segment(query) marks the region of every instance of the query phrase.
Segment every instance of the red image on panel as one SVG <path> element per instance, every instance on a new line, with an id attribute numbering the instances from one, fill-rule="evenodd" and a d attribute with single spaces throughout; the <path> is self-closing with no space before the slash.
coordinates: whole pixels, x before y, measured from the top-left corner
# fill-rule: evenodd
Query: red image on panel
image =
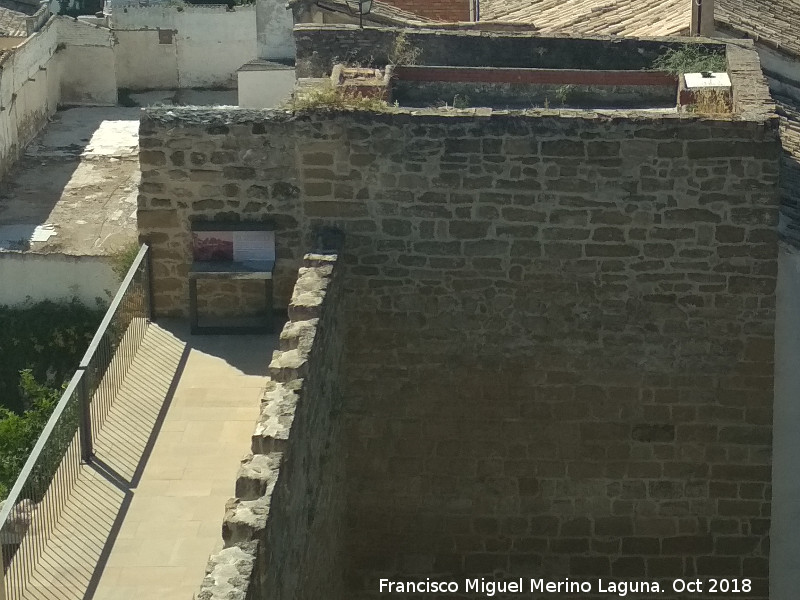
<path id="1" fill-rule="evenodd" d="M 196 261 L 212 261 L 216 262 L 229 261 L 233 261 L 234 257 L 234 253 L 233 232 L 227 231 L 202 231 L 193 233 L 193 259 Z"/>

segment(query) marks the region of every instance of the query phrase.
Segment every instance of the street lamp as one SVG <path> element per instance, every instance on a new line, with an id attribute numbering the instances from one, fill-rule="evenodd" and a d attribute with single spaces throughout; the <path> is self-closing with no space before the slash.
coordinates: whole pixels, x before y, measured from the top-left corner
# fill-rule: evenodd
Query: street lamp
<path id="1" fill-rule="evenodd" d="M 348 7 L 354 14 L 357 9 L 359 16 L 359 24 L 360 28 L 363 28 L 363 16 L 368 14 L 371 12 L 373 4 L 373 0 L 345 0 Z"/>

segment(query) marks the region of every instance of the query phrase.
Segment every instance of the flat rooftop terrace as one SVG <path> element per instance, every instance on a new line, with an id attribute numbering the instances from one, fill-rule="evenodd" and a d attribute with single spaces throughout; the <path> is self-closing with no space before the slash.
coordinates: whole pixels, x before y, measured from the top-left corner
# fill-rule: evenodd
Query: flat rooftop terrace
<path id="1" fill-rule="evenodd" d="M 75 256 L 104 256 L 109 255 L 135 241 L 137 236 L 136 205 L 140 178 L 138 129 L 141 106 L 166 106 L 184 104 L 218 105 L 236 105 L 236 91 L 164 90 L 130 95 L 130 106 L 69 108 L 56 113 L 47 127 L 26 149 L 24 155 L 0 187 L 0 251 L 29 251 L 48 254 L 57 253 Z"/>

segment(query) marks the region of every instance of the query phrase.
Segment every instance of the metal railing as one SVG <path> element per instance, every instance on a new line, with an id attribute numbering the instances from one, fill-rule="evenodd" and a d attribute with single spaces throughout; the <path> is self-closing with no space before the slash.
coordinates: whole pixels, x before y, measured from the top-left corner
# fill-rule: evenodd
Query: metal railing
<path id="1" fill-rule="evenodd" d="M 0 511 L 0 543 L 2 547 L 3 580 L 0 589 L 0 599 L 20 600 L 34 581 L 37 565 L 57 525 L 80 473 L 81 462 L 91 462 L 94 443 L 111 408 L 114 397 L 119 389 L 145 334 L 152 315 L 149 248 L 143 244 L 107 311 L 85 355 L 48 421 Z"/>
<path id="2" fill-rule="evenodd" d="M 86 462 L 91 460 L 93 446 L 119 389 L 141 343 L 152 315 L 152 299 L 151 294 L 148 245 L 143 245 L 121 285 L 119 291 L 112 302 L 79 365 L 79 370 L 84 372 L 81 397 L 85 407 L 81 414 L 83 458 Z"/>

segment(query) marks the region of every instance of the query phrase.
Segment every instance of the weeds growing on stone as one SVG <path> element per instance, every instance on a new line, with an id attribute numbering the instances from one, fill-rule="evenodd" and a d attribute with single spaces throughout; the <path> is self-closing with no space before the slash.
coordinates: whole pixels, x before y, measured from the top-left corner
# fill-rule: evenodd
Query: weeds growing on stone
<path id="1" fill-rule="evenodd" d="M 718 90 L 701 90 L 695 93 L 695 102 L 690 107 L 691 111 L 698 114 L 713 115 L 731 114 L 732 110 L 732 104 L 729 94 Z"/>
<path id="2" fill-rule="evenodd" d="M 687 44 L 678 49 L 670 49 L 652 63 L 652 70 L 669 72 L 675 75 L 680 75 L 684 73 L 705 72 L 726 72 L 727 66 L 725 54 L 711 52 L 698 44 Z"/>
<path id="3" fill-rule="evenodd" d="M 396 66 L 411 66 L 416 65 L 422 52 L 420 48 L 412 45 L 409 41 L 405 32 L 402 32 L 396 36 L 388 55 L 389 63 Z"/>
<path id="4" fill-rule="evenodd" d="M 294 111 L 313 110 L 357 110 L 379 112 L 387 112 L 391 107 L 384 99 L 366 96 L 329 84 L 321 85 L 308 90 L 297 91 L 289 107 Z"/>

